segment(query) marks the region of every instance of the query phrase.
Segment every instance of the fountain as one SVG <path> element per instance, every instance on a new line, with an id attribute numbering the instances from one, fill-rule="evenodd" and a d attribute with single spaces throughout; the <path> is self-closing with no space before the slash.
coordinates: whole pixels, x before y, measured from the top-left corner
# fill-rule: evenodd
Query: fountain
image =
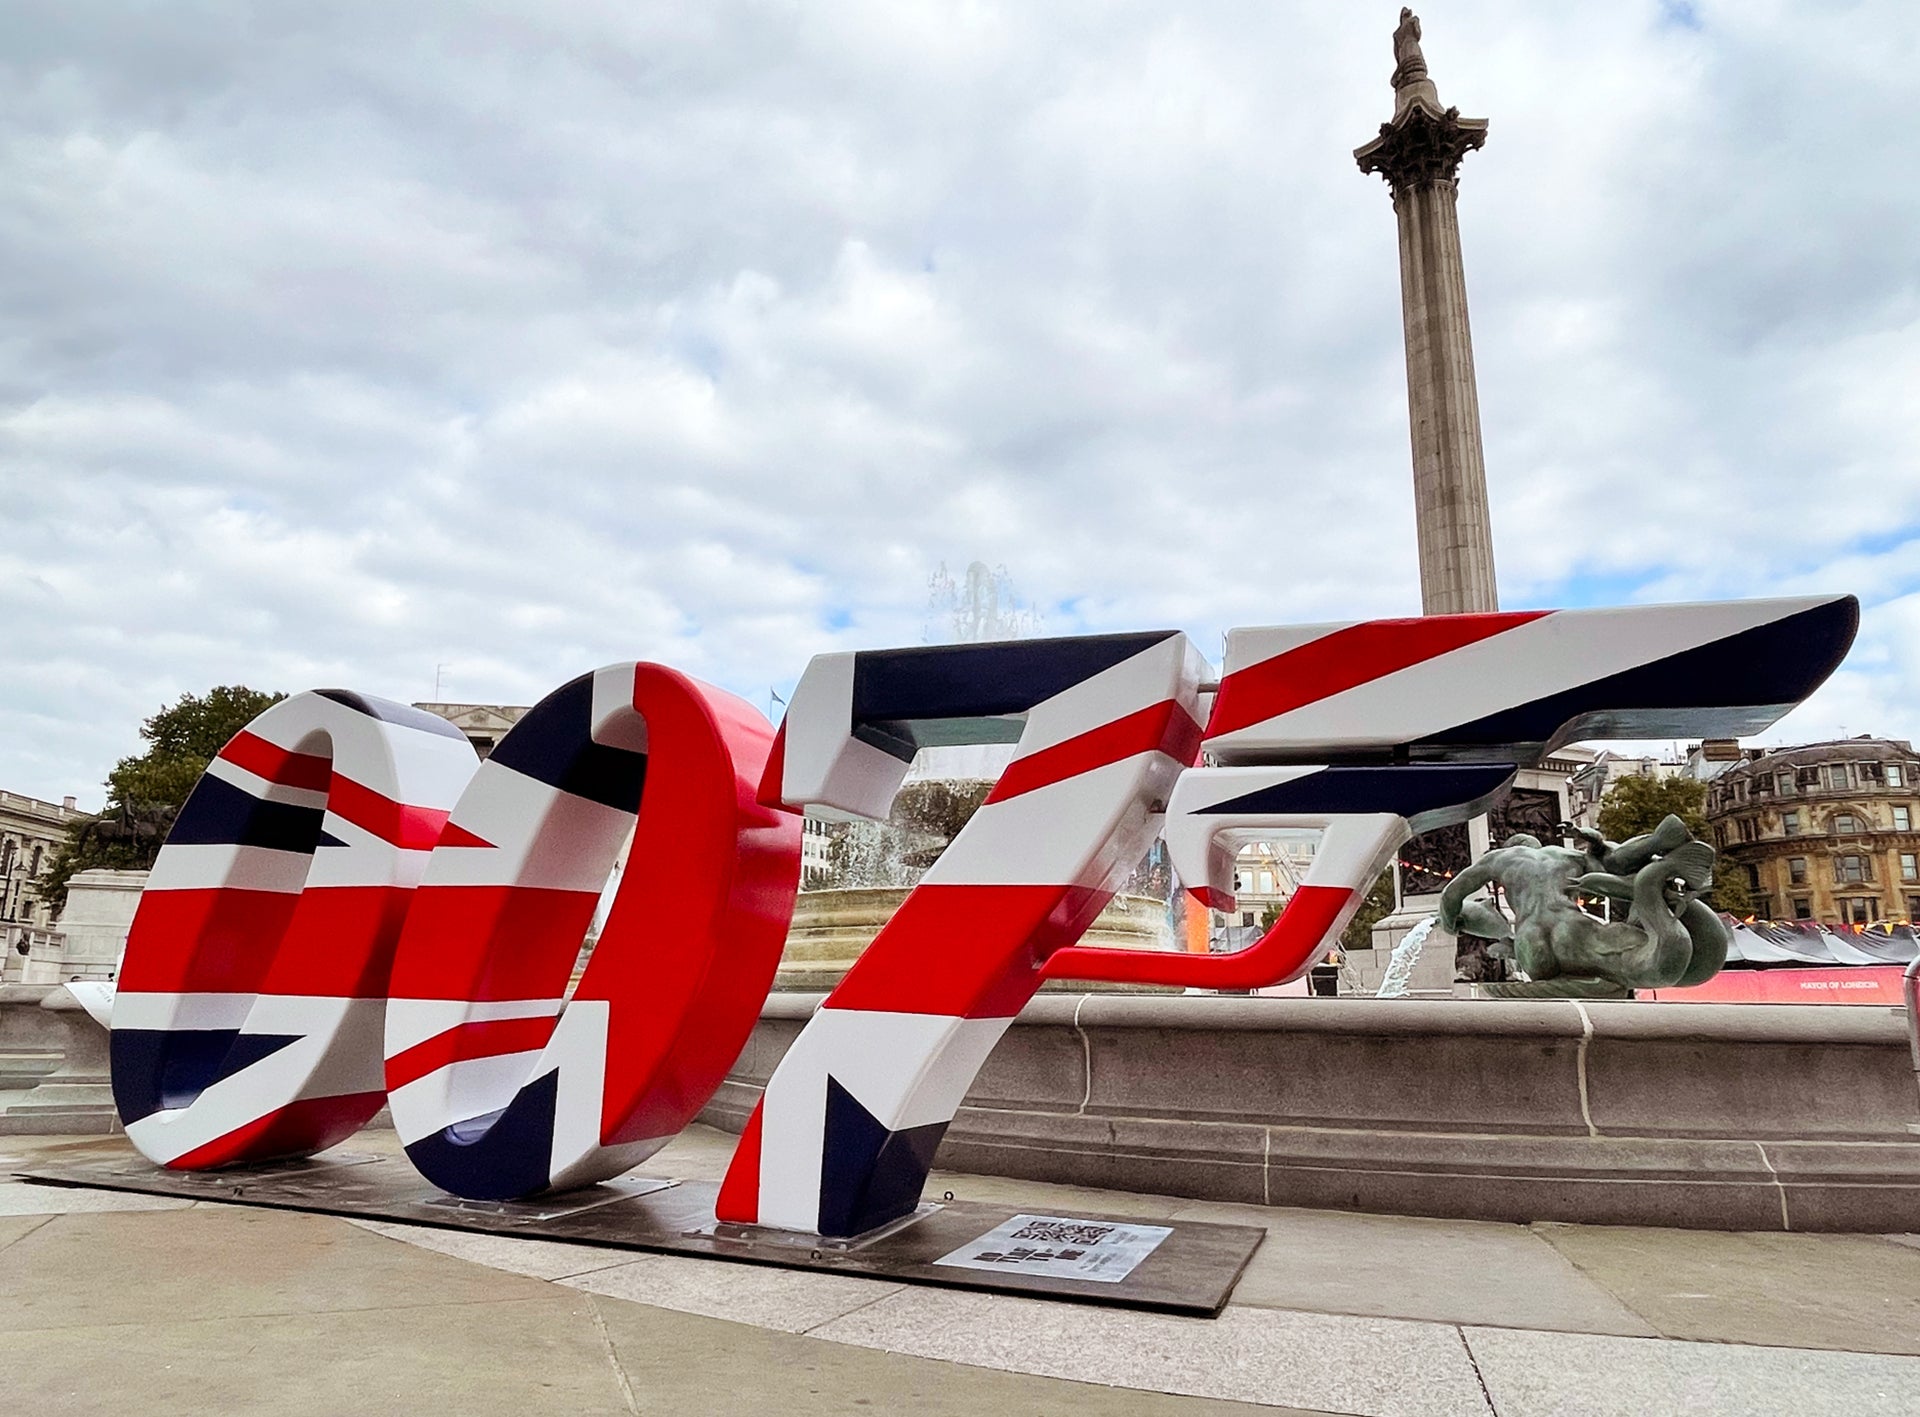
<path id="1" fill-rule="evenodd" d="M 1375 997 L 1381 999 L 1406 997 L 1409 983 L 1422 950 L 1430 937 L 1438 927 L 1438 917 L 1431 915 L 1416 924 L 1393 949 L 1387 969 Z"/>
<path id="2" fill-rule="evenodd" d="M 834 823 L 826 885 L 800 892 L 774 988 L 818 992 L 832 989 L 986 797 L 1014 753 L 1013 743 L 934 746 L 919 752 L 885 822 L 817 814 Z M 974 561 L 957 581 L 943 564 L 930 579 L 929 618 L 923 637 L 927 643 L 971 643 L 1035 637 L 1043 625 L 1039 612 L 1019 600 L 1006 569 Z M 1172 948 L 1173 936 L 1168 916 L 1169 883 L 1143 863 L 1083 937 L 1087 944 L 1126 948 Z"/>

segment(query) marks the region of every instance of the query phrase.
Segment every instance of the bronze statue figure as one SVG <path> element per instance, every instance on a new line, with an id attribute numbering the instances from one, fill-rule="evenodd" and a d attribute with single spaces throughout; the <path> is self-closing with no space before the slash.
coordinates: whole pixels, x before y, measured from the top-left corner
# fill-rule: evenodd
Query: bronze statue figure
<path id="1" fill-rule="evenodd" d="M 1454 879 L 1441 895 L 1440 928 L 1509 942 L 1516 964 L 1537 987 L 1517 989 L 1491 985 L 1489 991 L 1542 995 L 1604 992 L 1698 984 L 1717 973 L 1725 961 L 1730 935 L 1702 894 L 1711 886 L 1715 853 L 1709 844 L 1695 840 L 1678 817 L 1669 816 L 1654 831 L 1615 845 L 1587 829 L 1575 830 L 1583 849 L 1543 845 L 1535 836 L 1515 834 Z M 1627 905 L 1625 919 L 1600 920 L 1580 907 L 1581 894 Z M 1504 891 L 1512 921 L 1492 904 L 1468 899 L 1488 884 Z"/>
<path id="2" fill-rule="evenodd" d="M 1394 78 L 1395 85 L 1427 76 L 1427 68 L 1420 42 L 1421 38 L 1421 26 L 1418 17 L 1406 6 L 1400 11 L 1400 22 L 1393 35 L 1396 68 Z"/>

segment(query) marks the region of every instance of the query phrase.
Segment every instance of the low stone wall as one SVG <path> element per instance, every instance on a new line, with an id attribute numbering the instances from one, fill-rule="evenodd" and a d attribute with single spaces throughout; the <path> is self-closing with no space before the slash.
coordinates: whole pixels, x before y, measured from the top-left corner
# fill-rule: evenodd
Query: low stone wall
<path id="1" fill-rule="evenodd" d="M 937 1164 L 959 1170 L 1220 1200 L 1493 1220 L 1662 1225 L 1712 1229 L 1911 1231 L 1920 1223 L 1920 1100 L 1899 1012 L 1863 1007 L 1541 1002 L 1409 1002 L 1092 995 L 1036 998 L 996 1048 L 944 1140 Z M 771 997 L 751 1041 L 702 1119 L 738 1131 L 777 1061 L 818 1003 L 818 996 Z"/>
<path id="2" fill-rule="evenodd" d="M 120 1129 L 111 1096 L 108 1030 L 92 1019 L 63 986 L 8 985 L 0 988 L 0 1134 L 102 1134 Z"/>

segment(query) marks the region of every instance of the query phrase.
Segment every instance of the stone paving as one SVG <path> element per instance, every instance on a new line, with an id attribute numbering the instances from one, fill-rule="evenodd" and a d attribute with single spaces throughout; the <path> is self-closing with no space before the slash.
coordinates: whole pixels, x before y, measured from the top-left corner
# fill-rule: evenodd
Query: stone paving
<path id="1" fill-rule="evenodd" d="M 1301 1411 L 1376 1414 L 1912 1413 L 1920 1410 L 1920 1243 L 1911 1236 L 1786 1235 L 1454 1222 L 1217 1204 L 940 1173 L 929 1192 L 1095 1213 L 1262 1224 L 1270 1232 L 1221 1319 L 1207 1321 L 550 1242 L 0 1181 L 0 1410 L 27 1412 L 323 1412 L 441 1410 L 454 1413 L 833 1412 L 861 1410 L 1182 1413 Z M 644 1170 L 701 1179 L 719 1174 L 734 1139 L 695 1127 Z M 8 1138 L 0 1156 L 18 1158 L 64 1139 Z M 391 1148 L 390 1132 L 356 1137 L 354 1150 Z"/>

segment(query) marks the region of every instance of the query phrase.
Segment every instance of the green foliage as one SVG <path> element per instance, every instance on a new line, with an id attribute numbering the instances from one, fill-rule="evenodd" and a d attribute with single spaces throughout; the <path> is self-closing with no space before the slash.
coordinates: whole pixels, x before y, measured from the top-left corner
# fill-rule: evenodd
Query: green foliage
<path id="1" fill-rule="evenodd" d="M 1374 925 L 1394 909 L 1393 871 L 1390 866 L 1376 881 L 1366 894 L 1360 908 L 1342 932 L 1340 939 L 1341 948 L 1346 951 L 1371 948 L 1371 933 Z"/>
<path id="2" fill-rule="evenodd" d="M 284 695 L 257 691 L 241 686 L 220 686 L 202 695 L 189 694 L 147 719 L 139 732 L 149 745 L 143 753 L 122 759 L 107 776 L 108 801 L 99 816 L 75 823 L 49 865 L 42 894 L 56 912 L 64 906 L 68 882 L 78 872 L 90 869 L 150 869 L 174 818 L 213 757 L 231 737 Z"/>
<path id="3" fill-rule="evenodd" d="M 1716 862 L 1713 884 L 1708 894 L 1711 902 L 1717 910 L 1741 918 L 1754 914 L 1756 905 L 1745 867 L 1722 859 Z"/>
<path id="4" fill-rule="evenodd" d="M 1668 814 L 1679 816 L 1696 839 L 1708 838 L 1708 825 L 1704 812 L 1706 785 L 1702 782 L 1681 776 L 1657 777 L 1624 777 L 1610 786 L 1602 798 L 1597 828 L 1609 841 L 1622 842 L 1634 836 L 1652 831 Z"/>

